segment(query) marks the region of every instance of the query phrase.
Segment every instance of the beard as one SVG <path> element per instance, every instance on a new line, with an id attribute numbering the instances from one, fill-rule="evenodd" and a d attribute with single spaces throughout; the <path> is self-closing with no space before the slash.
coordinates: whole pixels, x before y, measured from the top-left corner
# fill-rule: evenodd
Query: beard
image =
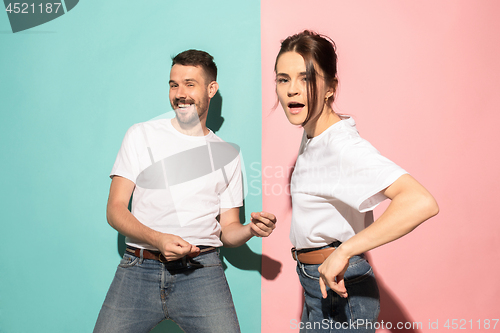
<path id="1" fill-rule="evenodd" d="M 200 119 L 208 110 L 208 101 L 200 101 L 197 103 L 191 99 L 179 100 L 181 99 L 175 99 L 172 104 L 172 108 L 173 108 L 176 115 L 177 120 L 184 125 L 188 125 L 193 126 L 200 123 Z M 191 106 L 180 108 L 179 105 L 188 104 Z"/>

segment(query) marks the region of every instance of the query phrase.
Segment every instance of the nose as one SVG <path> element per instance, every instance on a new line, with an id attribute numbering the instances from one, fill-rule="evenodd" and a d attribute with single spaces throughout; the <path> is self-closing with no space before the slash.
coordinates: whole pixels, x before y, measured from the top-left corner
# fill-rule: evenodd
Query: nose
<path id="1" fill-rule="evenodd" d="M 175 98 L 176 97 L 178 99 L 184 99 L 186 96 L 186 92 L 183 86 L 181 85 L 179 85 L 176 90 Z"/>
<path id="2" fill-rule="evenodd" d="M 292 97 L 298 94 L 299 92 L 299 88 L 296 81 L 295 80 L 291 80 L 289 86 L 288 84 L 288 88 L 287 93 L 288 97 Z"/>

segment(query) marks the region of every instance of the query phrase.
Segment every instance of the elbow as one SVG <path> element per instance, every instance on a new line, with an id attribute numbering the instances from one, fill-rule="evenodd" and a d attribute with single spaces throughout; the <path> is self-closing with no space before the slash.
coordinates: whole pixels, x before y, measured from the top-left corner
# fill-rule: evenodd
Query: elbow
<path id="1" fill-rule="evenodd" d="M 113 221 L 114 212 L 116 211 L 116 204 L 112 202 L 108 201 L 108 203 L 106 209 L 106 218 L 108 223 L 111 227 L 116 229 L 114 224 Z"/>
<path id="2" fill-rule="evenodd" d="M 437 215 L 439 212 L 439 207 L 435 199 L 433 198 L 432 215 L 431 217 Z"/>
<path id="3" fill-rule="evenodd" d="M 109 225 L 114 228 L 114 226 L 112 222 L 111 214 L 109 210 L 109 209 L 108 207 L 106 214 L 106 218 Z"/>
<path id="4" fill-rule="evenodd" d="M 425 217 L 425 221 L 426 220 L 438 214 L 439 212 L 439 207 L 434 197 L 429 193 L 428 193 L 422 197 L 420 201 L 421 205 L 421 211 Z"/>
<path id="5" fill-rule="evenodd" d="M 223 247 L 228 248 L 234 248 L 238 247 L 243 244 L 237 244 L 233 242 L 229 241 L 226 239 L 222 237 L 220 238 L 223 245 Z"/>
<path id="6" fill-rule="evenodd" d="M 223 247 L 228 248 L 235 248 L 239 246 L 239 245 L 226 242 L 223 242 Z"/>

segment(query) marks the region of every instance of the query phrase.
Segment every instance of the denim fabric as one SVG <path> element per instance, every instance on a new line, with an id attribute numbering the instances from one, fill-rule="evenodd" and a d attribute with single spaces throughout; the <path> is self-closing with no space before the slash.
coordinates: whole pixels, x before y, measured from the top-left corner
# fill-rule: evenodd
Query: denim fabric
<path id="1" fill-rule="evenodd" d="M 300 333 L 331 332 L 375 332 L 374 328 L 380 309 L 379 292 L 371 266 L 362 255 L 350 258 L 348 269 L 344 275 L 348 298 L 342 298 L 328 288 L 328 297 L 323 300 L 319 284 L 319 278 L 318 265 L 305 264 L 298 262 L 297 271 L 301 283 L 304 289 L 304 306 L 300 326 Z"/>
<path id="2" fill-rule="evenodd" d="M 240 332 L 236 314 L 231 295 L 219 257 L 217 252 L 204 254 L 192 259 L 186 259 L 170 262 L 165 264 L 155 260 L 143 259 L 131 255 L 126 252 L 118 267 L 94 328 L 94 333 L 110 333 L 114 332 L 127 333 L 149 332 L 160 322 L 166 319 L 170 319 L 177 323 L 186 333 L 209 332 L 218 333 L 225 332 L 229 333 Z"/>

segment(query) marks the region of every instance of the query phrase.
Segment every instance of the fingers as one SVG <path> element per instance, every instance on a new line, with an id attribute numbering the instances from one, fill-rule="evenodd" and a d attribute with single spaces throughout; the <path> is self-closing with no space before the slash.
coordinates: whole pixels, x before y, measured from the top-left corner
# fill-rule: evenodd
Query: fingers
<path id="1" fill-rule="evenodd" d="M 333 291 L 343 298 L 347 298 L 348 294 L 345 285 L 344 274 L 342 273 L 338 274 L 337 276 L 329 274 L 321 264 L 318 268 L 320 275 L 319 283 L 323 299 L 327 297 L 327 292 L 326 287 L 329 287 Z"/>
<path id="2" fill-rule="evenodd" d="M 321 291 L 323 298 L 327 297 L 326 285 L 327 286 L 333 291 L 343 298 L 347 298 L 348 294 L 346 288 L 345 289 L 344 279 L 342 278 L 338 283 L 334 281 L 329 280 L 321 274 L 319 281 Z"/>
<path id="3" fill-rule="evenodd" d="M 250 227 L 253 235 L 259 237 L 266 237 L 270 235 L 276 226 L 277 218 L 273 214 L 266 212 L 252 212 L 251 215 L 251 222 Z"/>
<path id="4" fill-rule="evenodd" d="M 327 298 L 327 292 L 325 283 L 322 276 L 321 275 L 319 281 L 321 293 L 323 298 Z"/>
<path id="5" fill-rule="evenodd" d="M 342 277 L 338 282 L 334 284 L 332 290 L 338 294 L 340 296 L 344 298 L 347 298 L 348 294 L 346 289 L 345 286 L 343 276 Z"/>
<path id="6" fill-rule="evenodd" d="M 199 248 L 187 242 L 179 236 L 168 234 L 164 234 L 162 241 L 163 246 L 160 250 L 165 258 L 169 261 L 177 260 L 187 255 L 191 255 L 195 256 L 195 255 L 199 254 L 200 250 Z"/>
<path id="7" fill-rule="evenodd" d="M 190 252 L 187 255 L 192 258 L 193 258 L 199 255 L 201 250 L 196 246 L 192 245 Z"/>
<path id="8" fill-rule="evenodd" d="M 201 250 L 196 246 L 189 244 L 189 246 L 181 247 L 174 247 L 165 252 L 163 252 L 164 257 L 169 261 L 171 261 L 179 259 L 185 256 L 189 256 L 189 257 L 193 258 L 199 255 Z"/>
<path id="9" fill-rule="evenodd" d="M 162 252 L 165 258 L 169 261 L 171 261 L 179 259 L 187 255 L 191 252 L 191 245 L 187 246 L 183 246 L 171 244 L 167 246 L 166 250 Z"/>
<path id="10" fill-rule="evenodd" d="M 271 223 L 275 224 L 277 221 L 277 220 L 274 214 L 262 211 L 258 213 L 256 212 L 251 213 L 251 217 L 264 223 Z"/>

